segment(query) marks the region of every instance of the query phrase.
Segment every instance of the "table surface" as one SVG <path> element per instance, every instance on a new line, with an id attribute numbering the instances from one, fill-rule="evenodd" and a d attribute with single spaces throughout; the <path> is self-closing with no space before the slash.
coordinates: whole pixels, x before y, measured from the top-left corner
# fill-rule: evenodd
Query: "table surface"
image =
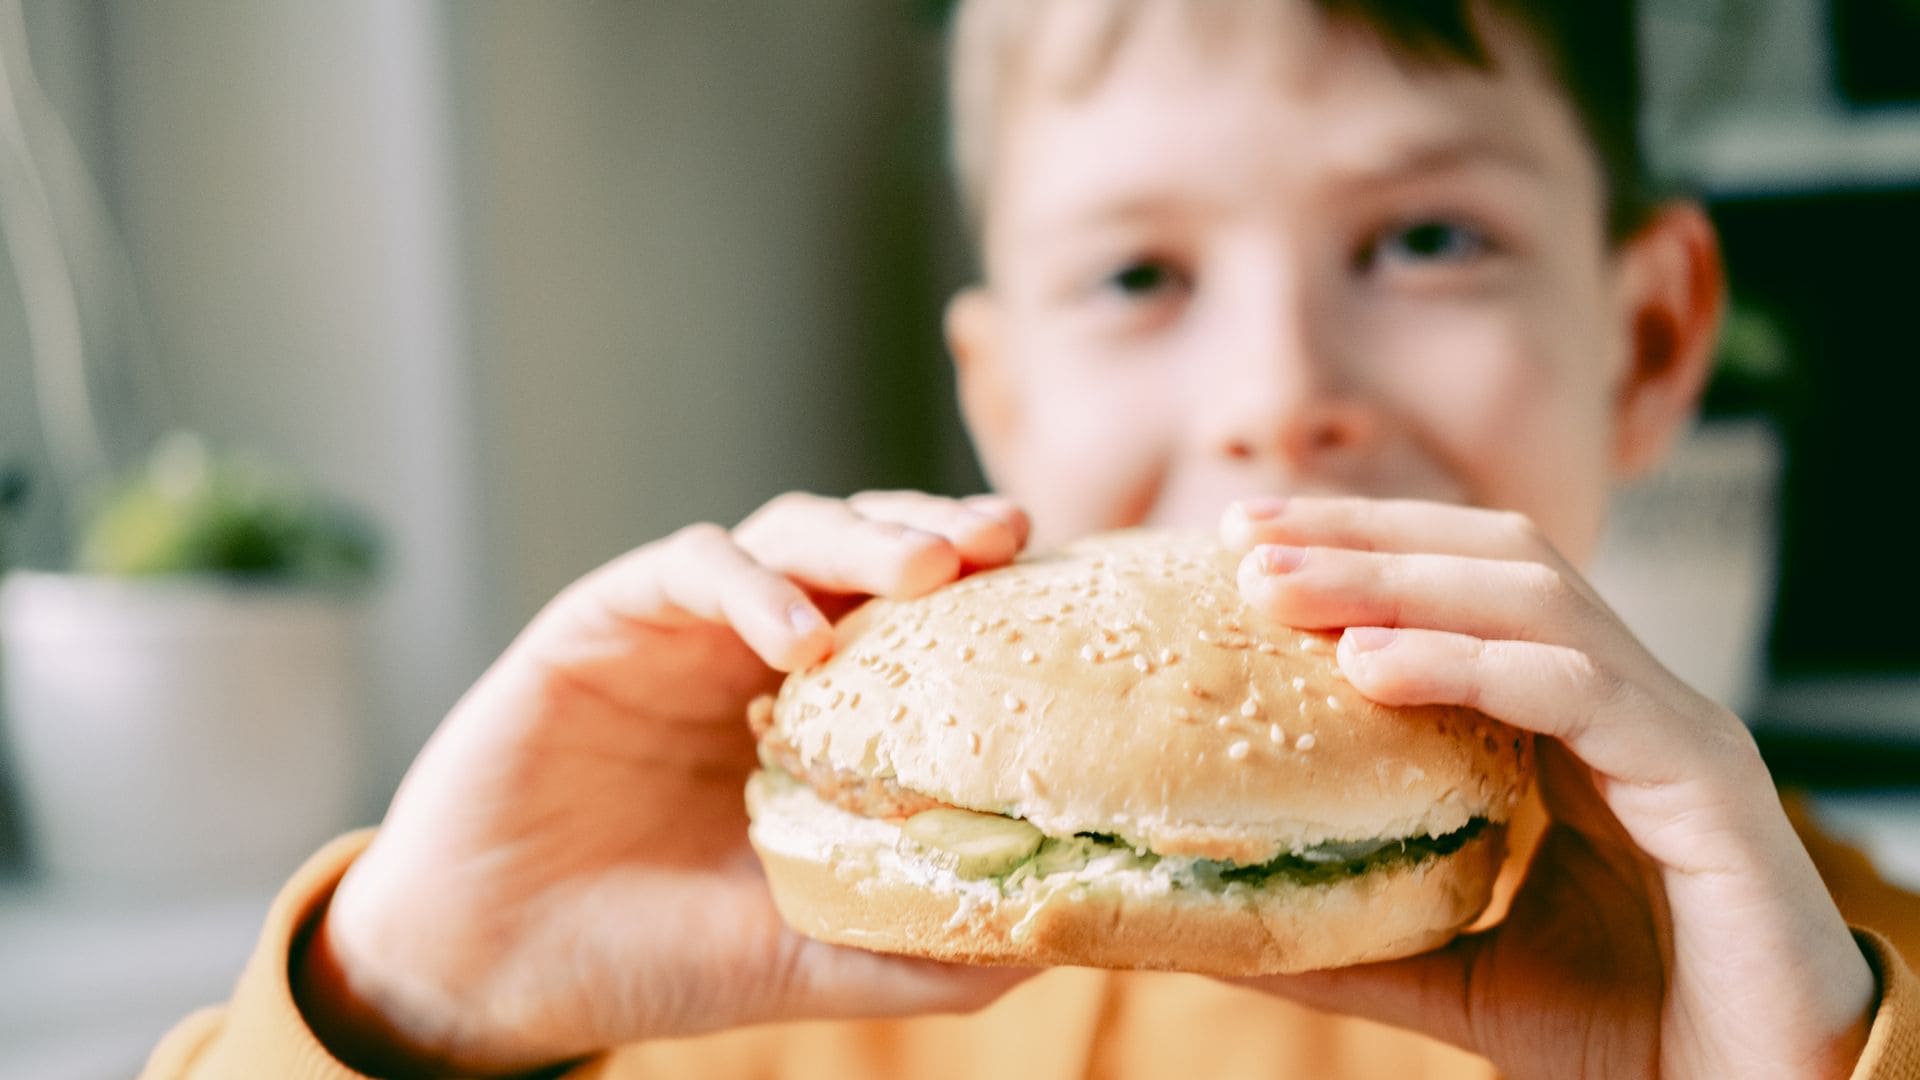
<path id="1" fill-rule="evenodd" d="M 81 895 L 18 882 L 0 886 L 0 1077 L 34 1077 L 40 1080 L 121 1080 L 134 1075 L 163 1032 L 194 1008 L 225 999 L 250 950 L 271 897 L 261 893 L 154 902 Z M 1920 892 L 1920 789 L 1908 791 L 1831 793 L 1815 797 L 1816 812 L 1829 830 L 1861 846 L 1889 878 Z"/>

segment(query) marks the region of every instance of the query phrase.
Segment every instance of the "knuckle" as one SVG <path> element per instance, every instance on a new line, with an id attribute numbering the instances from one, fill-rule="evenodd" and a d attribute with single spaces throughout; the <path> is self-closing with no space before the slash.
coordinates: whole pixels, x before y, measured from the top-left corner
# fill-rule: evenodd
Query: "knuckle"
<path id="1" fill-rule="evenodd" d="M 665 543 L 666 547 L 683 555 L 695 555 L 711 552 L 723 546 L 732 546 L 731 536 L 724 527 L 712 522 L 699 522 L 684 526 L 669 536 Z"/>
<path id="2" fill-rule="evenodd" d="M 1545 546 L 1544 537 L 1536 522 L 1528 515 L 1519 511 L 1504 510 L 1496 511 L 1498 531 L 1517 551 L 1536 552 Z"/>
<path id="3" fill-rule="evenodd" d="M 1575 691 L 1595 703 L 1591 713 L 1613 713 L 1625 704 L 1632 691 L 1631 685 L 1610 668 L 1602 664 L 1585 650 L 1565 649 L 1560 651 L 1560 665 L 1564 676 Z"/>
<path id="4" fill-rule="evenodd" d="M 747 542 L 765 539 L 765 534 L 776 532 L 825 500 L 821 497 L 805 491 L 788 491 L 775 496 L 750 513 L 732 532 L 733 536 Z"/>
<path id="5" fill-rule="evenodd" d="M 1539 610 L 1549 612 L 1563 611 L 1581 595 L 1564 572 L 1554 567 L 1540 563 L 1524 563 L 1521 570 L 1524 590 Z"/>

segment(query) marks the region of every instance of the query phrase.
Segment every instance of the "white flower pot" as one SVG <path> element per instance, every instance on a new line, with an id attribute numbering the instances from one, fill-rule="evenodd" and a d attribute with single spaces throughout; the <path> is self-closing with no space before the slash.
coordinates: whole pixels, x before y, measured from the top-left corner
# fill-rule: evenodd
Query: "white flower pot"
<path id="1" fill-rule="evenodd" d="M 129 581 L 60 574 L 12 573 L 0 585 L 0 658 L 4 659 L 5 722 L 27 827 L 30 858 L 48 884 L 87 890 L 129 890 L 176 895 L 272 886 L 328 837 L 352 826 L 361 808 L 365 734 L 361 727 L 359 604 L 342 596 L 195 580 Z"/>

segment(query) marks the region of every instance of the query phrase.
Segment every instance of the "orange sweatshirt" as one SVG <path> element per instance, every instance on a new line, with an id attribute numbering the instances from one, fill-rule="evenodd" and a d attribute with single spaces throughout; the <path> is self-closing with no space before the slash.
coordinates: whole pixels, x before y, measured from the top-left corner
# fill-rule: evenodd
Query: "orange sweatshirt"
<path id="1" fill-rule="evenodd" d="M 853 1078 L 1283 1077 L 1481 1080 L 1496 1075 L 1482 1059 L 1415 1035 L 1363 1021 L 1319 1014 L 1261 994 L 1194 976 L 1059 969 L 1034 978 L 978 1014 L 888 1021 L 788 1023 L 630 1046 L 597 1056 L 566 1073 L 567 1080 L 638 1080 L 658 1077 Z M 328 845 L 299 871 L 272 905 L 259 943 L 227 1005 L 199 1011 L 179 1024 L 155 1050 L 142 1076 L 153 1080 L 357 1077 L 328 1054 L 304 1023 L 292 997 L 288 974 L 293 940 L 318 912 L 371 834 L 359 832 Z M 1920 1080 L 1920 899 L 1882 882 L 1864 856 L 1820 834 L 1797 806 L 1788 806 L 1796 825 L 1880 980 L 1881 998 L 1856 1080 Z"/>

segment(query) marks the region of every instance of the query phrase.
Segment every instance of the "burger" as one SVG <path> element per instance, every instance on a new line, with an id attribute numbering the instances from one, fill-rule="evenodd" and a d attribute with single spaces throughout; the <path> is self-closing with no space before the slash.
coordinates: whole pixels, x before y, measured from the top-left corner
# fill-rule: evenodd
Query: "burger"
<path id="1" fill-rule="evenodd" d="M 1166 969 L 1239 976 L 1303 971 L 1409 955 L 1446 943 L 1485 908 L 1504 854 L 1505 826 L 1532 773 L 1530 738 L 1470 709 L 1385 707 L 1365 699 L 1337 672 L 1334 637 L 1262 622 L 1242 601 L 1235 581 L 1237 555 L 1204 536 L 1141 530 L 1099 536 L 960 581 L 916 600 L 870 602 L 839 623 L 834 653 L 749 709 L 763 767 L 748 781 L 749 834 L 783 919 L 809 937 L 868 949 L 958 962 Z"/>

